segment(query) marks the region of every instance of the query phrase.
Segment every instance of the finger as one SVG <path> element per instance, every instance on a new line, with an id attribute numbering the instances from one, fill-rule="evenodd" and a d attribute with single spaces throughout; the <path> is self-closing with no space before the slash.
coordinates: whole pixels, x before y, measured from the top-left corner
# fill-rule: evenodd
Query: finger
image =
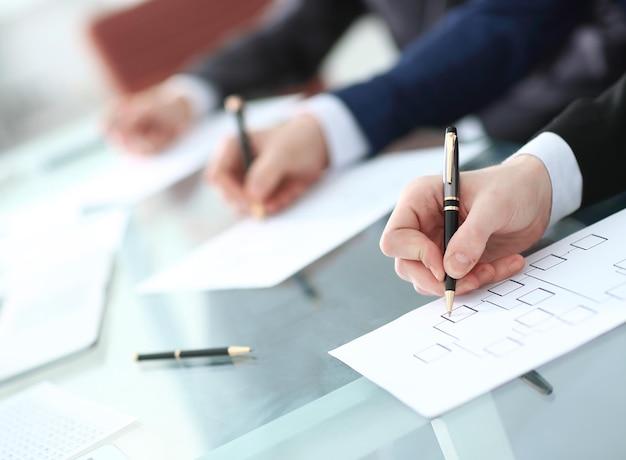
<path id="1" fill-rule="evenodd" d="M 509 278 L 517 273 L 525 267 L 525 260 L 520 254 L 512 254 L 488 263 L 479 263 L 473 270 L 478 280 L 480 286 L 504 280 Z"/>
<path id="2" fill-rule="evenodd" d="M 238 208 L 247 208 L 247 199 L 243 187 L 242 178 L 244 174 L 242 158 L 237 148 L 236 139 L 232 136 L 223 139 L 205 173 L 205 178 L 221 195 L 229 204 L 237 203 Z"/>
<path id="3" fill-rule="evenodd" d="M 440 281 L 444 280 L 445 275 L 443 263 L 443 256 L 439 245 L 422 232 L 409 228 L 398 228 L 391 231 L 384 231 L 379 244 L 382 252 L 387 256 L 392 257 L 409 260 L 418 261 L 427 268 L 434 278 Z"/>
<path id="4" fill-rule="evenodd" d="M 501 281 L 509 278 L 524 268 L 525 264 L 524 258 L 518 254 L 513 254 L 501 258 L 495 261 L 488 263 L 478 263 L 466 276 L 461 279 L 457 280 L 456 291 L 458 295 L 469 293 L 483 286 Z"/>
<path id="5" fill-rule="evenodd" d="M 115 138 L 119 139 L 119 143 L 125 148 L 132 152 L 141 154 L 149 152 L 154 149 L 146 136 L 150 131 L 155 129 L 154 125 L 154 121 L 147 117 L 137 110 L 129 107 L 124 114 L 115 121 L 115 125 L 111 128 L 115 131 Z"/>
<path id="6" fill-rule="evenodd" d="M 248 171 L 246 175 L 244 187 L 248 196 L 253 200 L 260 202 L 264 202 L 269 201 L 270 197 L 275 193 L 286 178 L 288 174 L 288 165 L 279 151 L 270 148 L 260 152 Z"/>
<path id="7" fill-rule="evenodd" d="M 435 296 L 440 297 L 441 295 L 442 294 L 433 293 L 423 289 L 418 285 L 414 284 L 413 287 L 416 292 L 421 295 L 426 296 Z"/>
<path id="8" fill-rule="evenodd" d="M 164 149 L 173 142 L 176 137 L 176 132 L 173 127 L 156 124 L 146 131 L 143 137 L 144 147 L 146 153 L 154 153 Z"/>
<path id="9" fill-rule="evenodd" d="M 107 117 L 103 122 L 102 128 L 105 135 L 111 139 L 116 144 L 123 146 L 128 136 L 127 132 L 129 129 L 127 120 L 128 104 L 119 104 L 119 106 L 111 110 Z"/>
<path id="10" fill-rule="evenodd" d="M 441 177 L 427 176 L 416 180 L 408 184 L 403 190 L 397 204 L 388 221 L 381 237 L 380 246 L 383 253 L 389 256 L 422 261 L 430 269 L 437 279 L 444 280 L 444 274 L 441 250 L 441 244 L 443 237 L 443 218 L 440 205 L 442 192 Z"/>
<path id="11" fill-rule="evenodd" d="M 213 185 L 219 188 L 224 179 L 236 177 L 241 183 L 243 178 L 244 170 L 243 160 L 238 148 L 237 141 L 234 136 L 227 136 L 222 139 L 218 145 L 206 171 L 205 176 L 206 180 Z"/>
<path id="12" fill-rule="evenodd" d="M 386 225 L 385 231 L 401 228 L 412 228 L 425 232 L 427 226 L 432 226 L 436 221 L 437 225 L 442 225 L 443 221 L 443 216 L 440 207 L 442 200 L 442 185 L 440 176 L 426 176 L 412 181 L 403 188 L 397 203 Z"/>
<path id="13" fill-rule="evenodd" d="M 305 182 L 301 181 L 287 180 L 289 181 L 283 183 L 263 204 L 265 211 L 269 214 L 274 214 L 284 209 L 292 204 L 308 190 L 309 184 Z"/>
<path id="14" fill-rule="evenodd" d="M 500 213 L 495 201 L 489 203 L 475 203 L 467 217 L 450 240 L 448 244 L 444 260 L 444 266 L 447 273 L 457 279 L 464 277 L 477 264 L 484 252 L 488 241 L 492 234 L 500 228 L 502 217 L 504 213 Z"/>
<path id="15" fill-rule="evenodd" d="M 116 124 L 120 120 L 124 119 L 133 98 L 126 97 L 122 97 L 110 102 L 106 109 L 105 114 L 102 120 L 102 123 L 105 129 Z"/>
<path id="16" fill-rule="evenodd" d="M 420 262 L 412 260 L 401 259 L 397 258 L 395 261 L 395 270 L 400 278 L 413 284 L 416 291 L 423 295 L 443 295 L 443 284 L 433 276 L 432 272 Z"/>

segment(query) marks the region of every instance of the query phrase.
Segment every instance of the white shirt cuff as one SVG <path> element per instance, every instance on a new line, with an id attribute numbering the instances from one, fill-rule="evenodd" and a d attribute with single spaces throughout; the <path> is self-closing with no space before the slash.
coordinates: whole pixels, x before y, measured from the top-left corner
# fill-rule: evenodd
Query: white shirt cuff
<path id="1" fill-rule="evenodd" d="M 195 76 L 183 74 L 178 74 L 168 78 L 167 83 L 172 86 L 190 102 L 193 113 L 195 117 L 199 118 L 216 109 L 219 103 L 218 93 L 214 86 L 207 82 Z"/>
<path id="2" fill-rule="evenodd" d="M 582 191 L 583 183 L 580 169 L 572 149 L 560 136 L 550 132 L 543 132 L 518 150 L 514 155 L 525 154 L 530 154 L 535 156 L 543 162 L 550 176 L 552 188 L 552 205 L 550 223 L 551 224 L 572 213 L 580 207 L 582 200 Z"/>
<path id="3" fill-rule="evenodd" d="M 362 159 L 367 153 L 369 149 L 368 141 L 351 113 L 337 97 L 327 93 L 323 93 L 307 99 L 298 105 L 296 112 L 307 113 L 315 117 L 320 124 L 326 140 L 329 156 L 329 168 L 336 170 Z"/>

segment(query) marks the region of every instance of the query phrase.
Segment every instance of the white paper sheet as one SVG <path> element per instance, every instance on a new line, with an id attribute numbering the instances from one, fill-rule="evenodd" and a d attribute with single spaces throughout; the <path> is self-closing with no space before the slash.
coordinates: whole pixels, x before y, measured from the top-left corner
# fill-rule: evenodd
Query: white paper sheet
<path id="1" fill-rule="evenodd" d="M 528 257 L 525 269 L 510 279 L 487 287 L 465 296 L 457 296 L 451 318 L 445 312 L 445 300 L 440 299 L 417 309 L 380 328 L 330 352 L 334 356 L 389 392 L 425 417 L 432 418 L 452 409 L 574 349 L 626 322 L 626 210 L 578 232 Z"/>
<path id="2" fill-rule="evenodd" d="M 392 210 L 403 186 L 412 179 L 420 175 L 440 173 L 443 163 L 442 148 L 384 155 L 347 170 L 330 175 L 298 202 L 280 214 L 261 221 L 247 218 L 201 246 L 172 267 L 143 282 L 139 287 L 140 292 L 146 293 L 179 290 L 205 290 L 270 287 L 279 283 L 355 235 Z M 474 143 L 460 146 L 461 162 L 466 162 L 485 149 L 485 143 Z"/>
<path id="3" fill-rule="evenodd" d="M 13 279 L 31 279 L 38 271 L 63 267 L 66 262 L 84 254 L 95 252 L 107 252 L 113 256 L 122 242 L 128 222 L 128 213 L 120 208 L 85 214 L 74 208 L 51 200 L 44 206 L 36 206 L 25 208 L 17 212 L 0 215 L 0 294 Z"/>
<path id="4" fill-rule="evenodd" d="M 125 211 L 115 210 L 83 215 L 61 207 L 52 206 L 48 208 L 28 208 L 17 214 L 2 216 L 0 238 L 0 379 L 6 379 L 83 350 L 94 344 L 99 336 L 101 322 L 106 303 L 106 292 L 116 252 L 122 240 L 128 217 Z"/>
<path id="5" fill-rule="evenodd" d="M 106 291 L 113 261 L 112 254 L 103 248 L 94 248 L 92 252 L 76 254 L 43 267 L 37 266 L 32 273 L 21 273 L 22 277 L 14 276 L 5 288 L 3 303 L 0 313 L 0 381 L 48 364 L 86 349 L 95 344 L 98 339 L 106 301 Z"/>
<path id="6" fill-rule="evenodd" d="M 69 459 L 87 450 L 100 441 L 109 437 L 137 419 L 120 413 L 72 394 L 47 382 L 43 382 L 19 393 L 5 400 L 0 403 L 0 459 Z"/>

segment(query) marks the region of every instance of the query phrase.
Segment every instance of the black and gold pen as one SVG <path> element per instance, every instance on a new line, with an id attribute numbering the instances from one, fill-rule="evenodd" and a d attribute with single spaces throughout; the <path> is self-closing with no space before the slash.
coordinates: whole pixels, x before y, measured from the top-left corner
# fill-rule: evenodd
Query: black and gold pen
<path id="1" fill-rule="evenodd" d="M 138 353 L 133 356 L 136 361 L 169 359 L 177 359 L 200 357 L 227 356 L 233 357 L 251 352 L 253 348 L 246 346 L 230 346 L 226 347 L 212 348 L 205 349 L 183 350 L 177 350 L 162 352 L 140 354 Z"/>
<path id="2" fill-rule="evenodd" d="M 241 151 L 244 163 L 244 170 L 247 170 L 251 165 L 253 158 L 250 143 L 245 129 L 244 116 L 244 101 L 239 95 L 231 95 L 225 99 L 224 105 L 225 109 L 235 115 L 236 120 Z"/>
<path id="3" fill-rule="evenodd" d="M 244 115 L 244 101 L 239 95 L 231 95 L 225 99 L 224 106 L 226 110 L 234 114 L 236 118 L 237 127 L 240 144 L 240 150 L 242 155 L 244 171 L 247 171 L 253 162 L 253 157 L 251 144 L 245 128 Z M 265 212 L 262 203 L 254 202 L 251 211 L 253 216 L 260 219 L 264 217 Z"/>
<path id="4" fill-rule="evenodd" d="M 444 223 L 444 255 L 450 240 L 458 228 L 459 216 L 459 177 L 458 154 L 458 145 L 457 132 L 455 127 L 448 127 L 445 132 L 444 151 L 443 187 L 444 195 L 443 201 Z M 456 283 L 455 279 L 446 274 L 444 283 L 447 312 L 451 315 L 455 293 Z"/>

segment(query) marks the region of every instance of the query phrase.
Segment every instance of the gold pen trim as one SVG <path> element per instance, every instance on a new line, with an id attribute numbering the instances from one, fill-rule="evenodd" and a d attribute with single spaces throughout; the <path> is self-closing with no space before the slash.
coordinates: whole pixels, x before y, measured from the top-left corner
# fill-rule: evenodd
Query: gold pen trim
<path id="1" fill-rule="evenodd" d="M 453 164 L 454 152 L 456 140 L 456 134 L 451 132 L 446 134 L 446 173 L 445 182 L 451 185 L 452 181 L 452 176 Z"/>
<path id="2" fill-rule="evenodd" d="M 459 197 L 457 196 L 445 196 L 444 199 L 444 201 L 448 201 L 452 200 L 459 201 Z"/>
<path id="3" fill-rule="evenodd" d="M 444 212 L 447 211 L 459 211 L 459 206 L 446 206 L 443 208 Z"/>

